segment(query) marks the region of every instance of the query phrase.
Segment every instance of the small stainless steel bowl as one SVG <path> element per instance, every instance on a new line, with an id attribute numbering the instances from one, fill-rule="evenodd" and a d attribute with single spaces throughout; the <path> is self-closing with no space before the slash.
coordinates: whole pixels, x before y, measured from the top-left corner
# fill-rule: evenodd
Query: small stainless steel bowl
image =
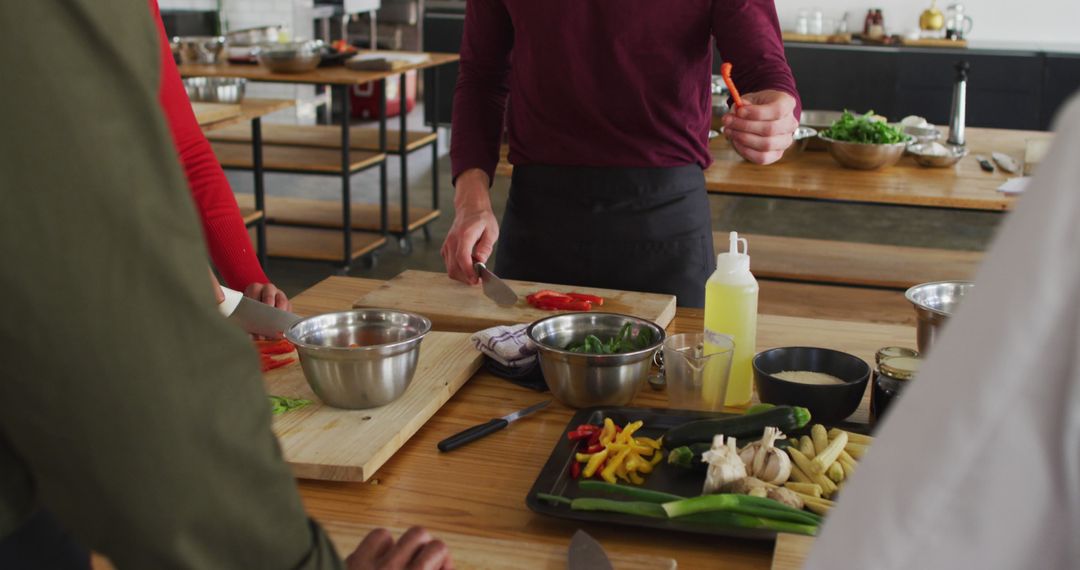
<path id="1" fill-rule="evenodd" d="M 283 73 L 303 73 L 317 68 L 321 60 L 324 49 L 322 40 L 308 40 L 302 41 L 265 43 L 256 48 L 255 54 L 259 64 L 274 72 Z"/>
<path id="2" fill-rule="evenodd" d="M 182 64 L 218 64 L 225 47 L 225 38 L 220 36 L 187 36 L 173 38 L 172 43 L 176 45 Z"/>
<path id="3" fill-rule="evenodd" d="M 930 124 L 925 126 L 900 126 L 901 130 L 906 134 L 912 137 L 914 143 L 929 143 L 939 140 L 942 136 L 942 132 Z"/>
<path id="4" fill-rule="evenodd" d="M 914 307 L 917 317 L 917 344 L 919 352 L 925 355 L 936 341 L 949 316 L 954 312 L 964 296 L 970 294 L 974 287 L 974 283 L 969 281 L 941 281 L 920 284 L 910 288 L 905 292 L 905 296 Z"/>
<path id="5" fill-rule="evenodd" d="M 926 167 L 939 167 L 939 168 L 952 166 L 968 154 L 967 149 L 959 146 L 943 145 L 947 150 L 947 154 L 930 154 L 928 151 L 934 143 L 918 143 L 908 146 L 908 152 L 912 154 L 919 165 Z"/>
<path id="6" fill-rule="evenodd" d="M 284 29 L 283 25 L 270 25 L 242 29 L 230 31 L 225 36 L 230 46 L 255 46 L 263 43 L 272 42 L 277 42 Z"/>
<path id="7" fill-rule="evenodd" d="M 411 313 L 385 309 L 362 309 L 319 315 L 301 320 L 287 330 L 284 337 L 296 346 L 305 377 L 314 392 L 326 405 L 348 409 L 363 409 L 381 406 L 392 402 L 403 394 L 412 380 L 417 366 L 421 342 L 431 328 L 430 319 Z"/>
<path id="8" fill-rule="evenodd" d="M 243 100 L 246 87 L 246 79 L 240 78 L 208 77 L 195 77 L 182 80 L 189 98 L 193 102 L 232 103 L 239 103 Z"/>
<path id="9" fill-rule="evenodd" d="M 809 143 L 818 135 L 818 131 L 812 127 L 804 126 L 798 126 L 793 135 L 793 143 L 784 152 L 780 161 L 785 161 L 796 157 L 806 150 Z"/>
<path id="10" fill-rule="evenodd" d="M 537 346 L 541 370 L 554 397 L 567 406 L 578 408 L 597 406 L 624 406 L 630 403 L 649 374 L 654 353 L 659 349 L 665 337 L 665 331 L 653 322 L 631 316 L 612 313 L 585 312 L 555 315 L 535 322 L 527 329 L 528 336 Z M 647 348 L 632 352 L 608 355 L 574 353 L 564 349 L 569 345 L 581 342 L 590 333 L 605 341 L 615 336 L 626 323 L 631 323 L 633 334 L 646 330 L 652 331 L 653 341 Z"/>
<path id="11" fill-rule="evenodd" d="M 908 145 L 908 140 L 896 143 L 884 144 L 858 143 L 834 140 L 823 134 L 819 134 L 818 138 L 825 142 L 831 156 L 841 165 L 848 168 L 863 170 L 873 170 L 895 165 L 903 155 Z"/>

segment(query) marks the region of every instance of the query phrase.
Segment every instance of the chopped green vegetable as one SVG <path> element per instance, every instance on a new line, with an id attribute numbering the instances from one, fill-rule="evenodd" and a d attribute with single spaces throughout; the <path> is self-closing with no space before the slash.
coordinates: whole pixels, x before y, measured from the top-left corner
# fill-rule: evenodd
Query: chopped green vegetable
<path id="1" fill-rule="evenodd" d="M 577 353 L 598 354 L 615 354 L 632 352 L 644 349 L 653 344 L 653 334 L 650 328 L 640 328 L 635 336 L 632 323 L 627 322 L 620 330 L 617 335 L 611 338 L 605 343 L 596 336 L 591 334 L 587 336 L 579 343 L 572 343 L 565 348 L 569 351 Z"/>
<path id="2" fill-rule="evenodd" d="M 612 484 L 600 481 L 596 481 L 585 480 L 579 482 L 579 488 L 584 491 L 600 492 L 624 496 L 642 501 L 657 503 L 662 503 L 680 500 L 685 497 L 664 492 L 645 489 L 635 486 Z"/>
<path id="3" fill-rule="evenodd" d="M 820 523 L 821 517 L 812 513 L 797 509 L 771 499 L 739 494 L 711 494 L 665 503 L 661 506 L 670 518 L 677 518 L 704 512 L 722 511 L 766 518 L 799 524 L 816 525 Z"/>
<path id="4" fill-rule="evenodd" d="M 285 413 L 312 404 L 312 400 L 300 399 L 295 399 L 279 396 L 270 395 L 269 399 L 271 406 L 271 412 L 275 415 Z"/>
<path id="5" fill-rule="evenodd" d="M 873 111 L 868 112 L 864 115 L 856 115 L 849 111 L 845 110 L 840 118 L 820 134 L 826 137 L 838 141 L 868 144 L 890 144 L 904 142 L 910 138 L 898 128 L 892 126 L 881 120 L 875 120 Z"/>
<path id="6" fill-rule="evenodd" d="M 765 403 L 759 403 L 751 406 L 745 411 L 744 415 L 751 415 L 767 411 L 775 407 L 775 404 Z"/>

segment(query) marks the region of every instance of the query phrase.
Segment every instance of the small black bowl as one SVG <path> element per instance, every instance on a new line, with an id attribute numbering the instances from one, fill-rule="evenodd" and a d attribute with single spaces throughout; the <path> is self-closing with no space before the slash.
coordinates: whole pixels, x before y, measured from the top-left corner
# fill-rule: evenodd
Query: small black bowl
<path id="1" fill-rule="evenodd" d="M 772 404 L 801 406 L 810 410 L 812 423 L 833 424 L 844 420 L 856 410 L 861 402 L 870 376 L 870 367 L 865 361 L 852 355 L 831 349 L 808 347 L 783 347 L 764 351 L 754 356 L 753 365 L 756 388 L 761 401 Z M 782 380 L 772 375 L 784 371 L 813 371 L 832 375 L 844 381 L 844 384 L 824 385 L 814 385 Z"/>

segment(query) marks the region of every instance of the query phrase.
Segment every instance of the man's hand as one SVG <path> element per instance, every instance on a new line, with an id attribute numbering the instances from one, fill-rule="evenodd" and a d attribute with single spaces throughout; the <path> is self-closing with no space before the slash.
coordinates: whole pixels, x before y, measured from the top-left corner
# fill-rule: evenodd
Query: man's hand
<path id="1" fill-rule="evenodd" d="M 271 283 L 251 283 L 244 291 L 245 296 L 282 310 L 291 311 L 291 304 L 285 293 Z"/>
<path id="2" fill-rule="evenodd" d="M 786 149 L 793 143 L 793 135 L 798 126 L 798 122 L 794 116 L 796 101 L 789 93 L 773 90 L 765 90 L 758 92 L 742 95 L 744 106 L 729 113 L 722 118 L 725 136 L 733 145 L 738 154 L 750 162 L 761 164 L 770 164 L 778 160 Z"/>
<path id="3" fill-rule="evenodd" d="M 488 193 L 489 181 L 487 174 L 478 169 L 471 169 L 460 174 L 456 180 L 455 204 L 455 217 L 442 247 L 441 252 L 449 276 L 458 281 L 472 285 L 478 284 L 479 280 L 473 268 L 474 261 L 486 262 L 492 253 L 499 234 L 498 223 L 493 211 Z"/>
<path id="4" fill-rule="evenodd" d="M 395 544 L 392 536 L 386 529 L 376 529 L 367 535 L 352 554 L 347 557 L 346 562 L 348 570 L 452 570 L 453 566 L 448 548 L 443 542 L 434 539 L 424 528 L 414 527 L 401 536 L 400 540 Z"/>

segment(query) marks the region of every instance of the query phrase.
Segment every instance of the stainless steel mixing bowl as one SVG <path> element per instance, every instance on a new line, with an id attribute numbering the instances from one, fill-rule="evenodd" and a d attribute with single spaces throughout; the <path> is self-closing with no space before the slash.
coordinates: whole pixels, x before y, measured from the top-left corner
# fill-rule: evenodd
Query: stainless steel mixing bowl
<path id="1" fill-rule="evenodd" d="M 288 42 L 278 42 L 262 44 L 254 51 L 259 64 L 273 72 L 282 73 L 303 73 L 319 67 L 324 49 L 324 43 L 320 40 L 300 40 Z"/>
<path id="2" fill-rule="evenodd" d="M 535 322 L 527 330 L 528 337 L 537 345 L 541 369 L 553 396 L 565 405 L 577 408 L 596 406 L 621 406 L 629 404 L 649 374 L 654 353 L 659 349 L 665 337 L 665 331 L 653 322 L 626 315 L 611 313 L 586 312 L 555 315 Z M 564 349 L 569 345 L 581 342 L 589 334 L 595 335 L 604 342 L 615 336 L 626 323 L 631 323 L 633 335 L 638 335 L 643 330 L 652 331 L 652 342 L 646 348 L 628 353 L 605 355 L 575 353 Z"/>
<path id="3" fill-rule="evenodd" d="M 187 36 L 173 38 L 172 43 L 176 45 L 181 58 L 181 62 L 185 64 L 216 64 L 220 62 L 222 53 L 225 47 L 225 38 L 220 36 Z"/>
<path id="4" fill-rule="evenodd" d="M 859 143 L 835 140 L 823 134 L 819 134 L 818 138 L 826 143 L 829 153 L 838 163 L 847 168 L 862 170 L 873 170 L 895 165 L 903 155 L 909 142 L 910 138 L 902 142 L 886 144 Z"/>
<path id="5" fill-rule="evenodd" d="M 431 320 L 415 314 L 387 309 L 362 309 L 319 315 L 301 320 L 287 330 L 285 336 L 297 349 L 305 377 L 315 394 L 326 404 L 337 408 L 360 409 L 376 407 L 390 403 L 402 395 L 412 381 L 416 368 L 422 339 L 431 329 Z"/>
<path id="6" fill-rule="evenodd" d="M 954 312 L 964 296 L 970 294 L 974 287 L 974 283 L 969 281 L 942 281 L 921 284 L 910 288 L 906 291 L 905 296 L 914 307 L 917 317 L 917 343 L 920 353 L 926 354 L 936 341 L 949 317 Z"/>
<path id="7" fill-rule="evenodd" d="M 246 79 L 240 78 L 208 77 L 193 77 L 182 80 L 189 98 L 193 102 L 227 103 L 232 104 L 240 103 L 243 99 L 246 87 Z"/>

